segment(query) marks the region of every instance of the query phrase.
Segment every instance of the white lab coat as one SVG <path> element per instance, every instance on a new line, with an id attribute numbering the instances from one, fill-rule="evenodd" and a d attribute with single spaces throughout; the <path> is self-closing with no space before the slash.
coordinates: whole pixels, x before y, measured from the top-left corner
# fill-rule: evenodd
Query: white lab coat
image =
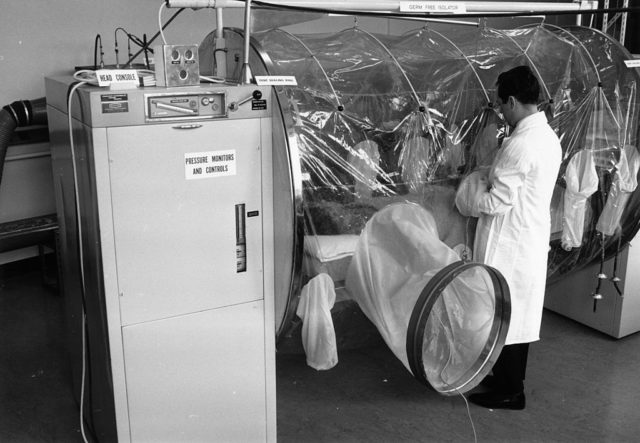
<path id="1" fill-rule="evenodd" d="M 480 214 L 474 245 L 474 260 L 493 266 L 503 274 L 509 285 L 511 297 L 511 318 L 505 344 L 526 343 L 538 340 L 544 300 L 550 232 L 550 204 L 562 157 L 560 141 L 548 124 L 544 113 L 538 112 L 519 121 L 510 137 L 505 138 L 502 147 L 498 152 L 489 173 L 489 190 L 481 195 L 477 203 Z"/>

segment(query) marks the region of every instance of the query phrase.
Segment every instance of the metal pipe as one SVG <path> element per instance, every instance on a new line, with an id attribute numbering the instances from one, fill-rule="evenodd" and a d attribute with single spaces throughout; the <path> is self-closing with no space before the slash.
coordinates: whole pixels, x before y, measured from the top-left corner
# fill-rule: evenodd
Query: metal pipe
<path id="1" fill-rule="evenodd" d="M 434 23 L 449 24 L 478 27 L 480 23 L 474 22 L 461 20 L 439 19 L 419 17 L 405 17 L 402 19 L 406 20 L 426 22 Z"/>
<path id="2" fill-rule="evenodd" d="M 216 16 L 216 35 L 214 47 L 215 75 L 220 78 L 226 79 L 227 75 L 226 50 L 226 41 L 224 35 L 223 8 L 215 8 Z"/>
<path id="3" fill-rule="evenodd" d="M 464 5 L 467 13 L 502 13 L 539 12 L 580 11 L 597 9 L 597 1 L 579 1 L 558 3 L 540 2 L 515 2 L 483 1 L 465 2 Z M 275 6 L 282 6 L 303 7 L 338 11 L 387 12 L 391 13 L 400 11 L 401 3 L 407 3 L 401 0 L 372 0 L 353 2 L 347 2 L 343 0 L 268 0 L 263 3 Z M 202 8 L 240 8 L 245 7 L 245 2 L 241 0 L 166 0 L 166 7 L 171 8 L 191 8 L 195 9 Z M 443 3 L 438 1 L 419 1 L 424 5 Z M 415 13 L 424 14 L 424 9 Z"/>
<path id="4" fill-rule="evenodd" d="M 511 2 L 489 1 L 464 2 L 465 9 L 469 13 L 497 13 L 551 11 L 575 11 L 597 9 L 597 1 L 566 2 L 562 3 L 536 2 Z M 342 0 L 267 0 L 263 3 L 274 5 L 315 8 L 339 11 L 343 10 L 358 11 L 383 11 L 396 12 L 400 11 L 401 3 L 408 3 L 400 0 L 372 0 L 353 2 L 346 2 Z M 438 1 L 421 1 L 417 3 L 426 5 L 443 3 Z M 421 10 L 416 13 L 424 13 L 426 10 Z"/>
<path id="5" fill-rule="evenodd" d="M 244 25 L 244 47 L 243 51 L 244 58 L 242 68 L 240 73 L 241 77 L 239 82 L 242 84 L 249 84 L 253 83 L 253 76 L 249 65 L 250 45 L 250 38 L 251 16 L 251 0 L 246 0 L 245 4 Z"/>

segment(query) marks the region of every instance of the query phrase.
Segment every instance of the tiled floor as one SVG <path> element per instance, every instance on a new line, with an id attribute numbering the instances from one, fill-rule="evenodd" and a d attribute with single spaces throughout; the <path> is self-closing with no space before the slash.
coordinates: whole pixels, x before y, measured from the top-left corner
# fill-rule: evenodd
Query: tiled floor
<path id="1" fill-rule="evenodd" d="M 640 333 L 616 340 L 552 313 L 544 312 L 542 340 L 531 347 L 526 388 L 527 408 L 523 411 L 492 411 L 470 405 L 469 413 L 462 397 L 443 397 L 419 384 L 383 344 L 340 352 L 340 363 L 333 370 L 318 372 L 306 366 L 303 355 L 278 353 L 277 365 L 278 441 L 283 442 L 420 442 L 445 441 L 474 442 L 474 431 L 479 442 L 575 442 L 640 442 Z M 77 407 L 71 393 L 70 373 L 66 354 L 61 304 L 62 298 L 43 286 L 36 269 L 23 273 L 0 273 L 0 442 L 81 442 Z"/>

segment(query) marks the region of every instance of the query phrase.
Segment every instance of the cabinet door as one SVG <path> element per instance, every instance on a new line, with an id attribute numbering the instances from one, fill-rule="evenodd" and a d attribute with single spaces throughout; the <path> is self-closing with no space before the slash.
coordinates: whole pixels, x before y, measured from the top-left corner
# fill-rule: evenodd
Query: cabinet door
<path id="1" fill-rule="evenodd" d="M 267 440 L 265 372 L 265 355 L 263 301 L 257 301 L 151 322 L 123 327 L 123 338 L 126 366 L 127 396 L 131 437 L 131 442 L 232 442 L 254 442 Z"/>
<path id="2" fill-rule="evenodd" d="M 260 119 L 205 121 L 202 126 L 186 129 L 173 125 L 158 125 L 110 128 L 107 130 L 117 276 L 123 325 L 131 324 L 255 300 L 262 298 L 262 228 Z M 246 270 L 239 272 L 237 264 L 237 206 L 243 204 L 248 215 L 245 220 Z"/>

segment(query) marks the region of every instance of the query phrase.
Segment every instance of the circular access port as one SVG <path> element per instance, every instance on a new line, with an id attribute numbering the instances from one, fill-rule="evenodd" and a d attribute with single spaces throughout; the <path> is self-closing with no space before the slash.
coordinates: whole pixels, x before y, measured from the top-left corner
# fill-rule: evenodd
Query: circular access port
<path id="1" fill-rule="evenodd" d="M 186 50 L 184 55 L 186 60 L 190 60 L 193 59 L 194 55 L 192 50 L 188 49 L 189 50 Z"/>
<path id="2" fill-rule="evenodd" d="M 407 357 L 412 372 L 417 379 L 444 395 L 454 395 L 465 392 L 477 386 L 490 370 L 497 359 L 504 344 L 510 320 L 511 305 L 509 288 L 503 276 L 495 269 L 479 263 L 459 261 L 444 267 L 429 280 L 415 304 L 408 322 L 406 344 Z"/>
<path id="3" fill-rule="evenodd" d="M 180 52 L 174 49 L 171 53 L 171 56 L 172 60 L 179 60 L 180 56 Z"/>
<path id="4" fill-rule="evenodd" d="M 185 80 L 188 76 L 188 72 L 187 71 L 183 69 L 184 70 L 180 70 L 179 75 L 179 76 L 181 80 Z"/>

